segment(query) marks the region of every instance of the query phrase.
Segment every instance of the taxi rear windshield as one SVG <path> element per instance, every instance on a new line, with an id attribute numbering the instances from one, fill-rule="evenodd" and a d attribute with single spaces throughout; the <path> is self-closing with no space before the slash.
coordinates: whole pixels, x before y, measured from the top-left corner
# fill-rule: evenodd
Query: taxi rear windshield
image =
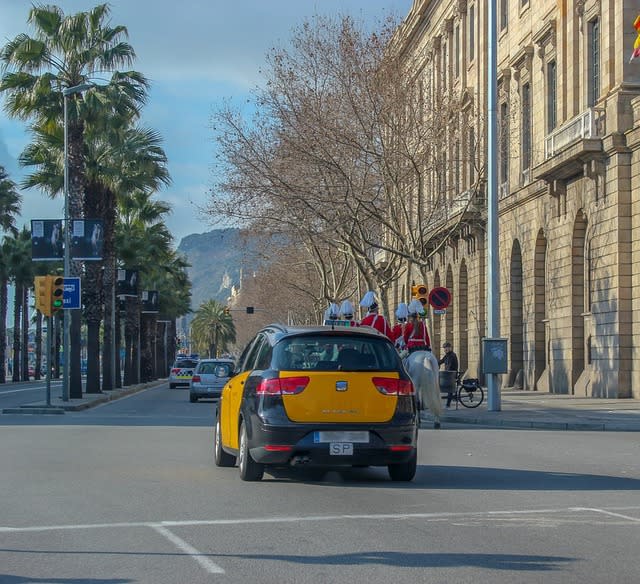
<path id="1" fill-rule="evenodd" d="M 273 355 L 273 368 L 280 370 L 354 371 L 397 371 L 399 367 L 399 357 L 392 344 L 383 339 L 342 336 L 338 337 L 318 336 L 286 337 L 275 345 Z"/>

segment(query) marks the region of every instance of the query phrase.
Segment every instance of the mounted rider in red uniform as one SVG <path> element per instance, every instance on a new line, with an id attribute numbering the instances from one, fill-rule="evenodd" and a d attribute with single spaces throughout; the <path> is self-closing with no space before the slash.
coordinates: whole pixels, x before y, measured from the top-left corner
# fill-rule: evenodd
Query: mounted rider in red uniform
<path id="1" fill-rule="evenodd" d="M 420 315 L 424 315 L 424 309 L 419 300 L 415 299 L 408 305 L 409 321 L 405 329 L 404 339 L 406 346 L 410 353 L 419 350 L 431 350 L 430 338 L 427 330 L 426 321 L 420 319 Z"/>
<path id="2" fill-rule="evenodd" d="M 368 314 L 360 321 L 360 326 L 369 326 L 377 330 L 392 340 L 392 331 L 385 317 L 379 314 L 378 303 L 373 291 L 368 291 L 364 296 L 359 305 L 368 309 Z"/>
<path id="3" fill-rule="evenodd" d="M 401 350 L 405 348 L 404 332 L 407 326 L 408 314 L 408 308 L 406 303 L 403 302 L 398 304 L 396 311 L 397 323 L 393 328 L 391 338 L 394 342 L 397 348 Z"/>

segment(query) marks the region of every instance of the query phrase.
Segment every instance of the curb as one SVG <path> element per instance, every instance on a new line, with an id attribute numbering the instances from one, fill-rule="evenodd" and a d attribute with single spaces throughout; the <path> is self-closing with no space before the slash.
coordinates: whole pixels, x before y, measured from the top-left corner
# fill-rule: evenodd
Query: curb
<path id="1" fill-rule="evenodd" d="M 61 414 L 89 409 L 108 402 L 117 400 L 166 383 L 166 379 L 162 379 L 146 383 L 113 390 L 98 394 L 84 394 L 82 399 L 89 400 L 82 403 L 75 404 L 63 402 L 63 404 L 49 407 L 43 404 L 29 404 L 17 407 L 5 408 L 2 411 L 3 414 L 24 414 L 28 415 L 41 414 Z"/>
<path id="2" fill-rule="evenodd" d="M 529 429 L 575 431 L 589 431 L 640 432 L 640 428 L 619 423 L 593 422 L 559 422 L 528 420 L 504 419 L 493 419 L 478 417 L 461 417 L 448 415 L 440 418 L 441 428 L 445 423 L 471 425 L 510 429 Z M 429 414 L 421 416 L 421 428 L 433 426 L 434 418 Z"/>

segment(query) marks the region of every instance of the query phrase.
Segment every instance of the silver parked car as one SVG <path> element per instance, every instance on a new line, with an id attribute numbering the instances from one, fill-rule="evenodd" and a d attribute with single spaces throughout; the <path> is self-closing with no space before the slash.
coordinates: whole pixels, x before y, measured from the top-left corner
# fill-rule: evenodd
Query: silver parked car
<path id="1" fill-rule="evenodd" d="M 190 383 L 190 402 L 195 402 L 200 398 L 219 399 L 223 388 L 227 381 L 234 373 L 234 361 L 229 359 L 202 359 L 196 367 Z"/>

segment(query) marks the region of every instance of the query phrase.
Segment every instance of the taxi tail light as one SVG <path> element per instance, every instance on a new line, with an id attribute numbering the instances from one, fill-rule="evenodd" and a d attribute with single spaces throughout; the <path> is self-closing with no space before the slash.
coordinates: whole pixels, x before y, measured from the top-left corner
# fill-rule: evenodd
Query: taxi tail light
<path id="1" fill-rule="evenodd" d="M 261 380 L 256 389 L 256 394 L 261 395 L 295 395 L 300 393 L 305 389 L 309 382 L 309 377 L 303 376 L 293 377 L 266 379 Z"/>
<path id="2" fill-rule="evenodd" d="M 389 448 L 390 451 L 395 452 L 404 452 L 409 451 L 413 449 L 413 446 L 408 444 L 407 445 L 403 444 L 398 444 L 400 445 L 391 445 Z"/>
<path id="3" fill-rule="evenodd" d="M 192 377 L 192 382 L 200 383 L 201 381 L 201 377 L 199 375 L 195 375 L 193 376 Z"/>
<path id="4" fill-rule="evenodd" d="M 374 377 L 372 380 L 377 390 L 383 395 L 398 396 L 406 396 L 414 394 L 414 389 L 410 380 L 389 378 Z"/>
<path id="5" fill-rule="evenodd" d="M 289 445 L 284 445 L 268 444 L 264 446 L 264 450 L 271 452 L 289 452 L 293 450 L 293 446 Z"/>
<path id="6" fill-rule="evenodd" d="M 180 369 L 176 368 L 172 368 L 171 371 L 172 374 L 176 374 L 180 372 Z"/>

